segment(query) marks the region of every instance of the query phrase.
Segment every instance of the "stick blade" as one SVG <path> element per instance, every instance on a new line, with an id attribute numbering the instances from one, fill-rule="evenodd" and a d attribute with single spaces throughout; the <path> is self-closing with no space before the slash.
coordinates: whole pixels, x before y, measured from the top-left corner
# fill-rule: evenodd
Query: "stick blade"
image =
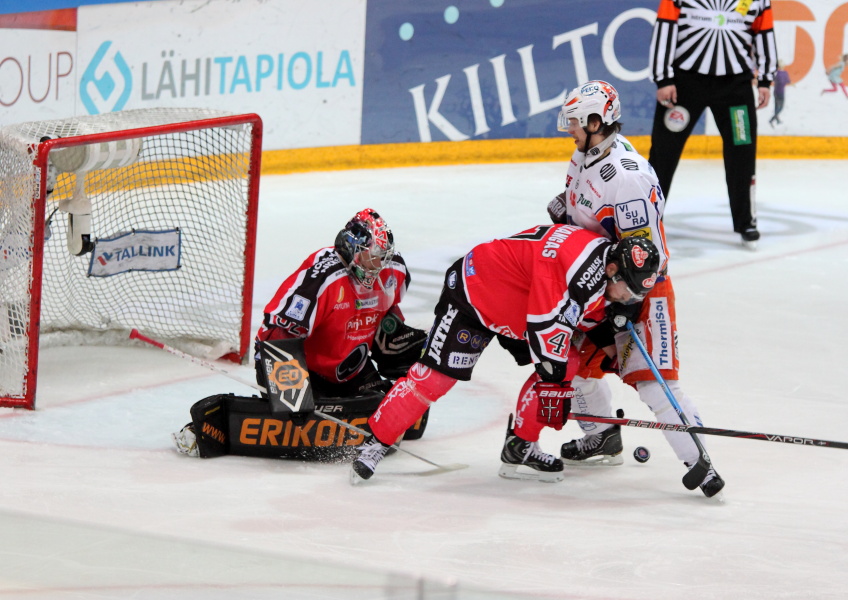
<path id="1" fill-rule="evenodd" d="M 703 452 L 695 465 L 689 469 L 682 479 L 683 484 L 687 489 L 692 490 L 696 489 L 705 479 L 711 467 L 711 462 Z"/>
<path id="2" fill-rule="evenodd" d="M 400 476 L 405 477 L 409 476 L 416 477 L 424 477 L 444 474 L 469 468 L 469 464 L 455 463 L 448 464 L 421 471 L 397 472 L 391 472 L 381 473 L 377 475 L 390 476 Z"/>

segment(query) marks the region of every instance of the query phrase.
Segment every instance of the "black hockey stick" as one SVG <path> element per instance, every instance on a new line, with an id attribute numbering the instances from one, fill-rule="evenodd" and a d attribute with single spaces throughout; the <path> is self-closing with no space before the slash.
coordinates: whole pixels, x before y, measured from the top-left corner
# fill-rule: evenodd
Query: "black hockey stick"
<path id="1" fill-rule="evenodd" d="M 632 323 L 628 320 L 626 325 L 631 337 L 643 356 L 657 381 L 664 391 L 668 399 L 684 425 L 691 426 L 686 416 L 638 336 Z M 703 444 L 695 433 L 689 432 L 699 452 L 699 458 L 695 465 L 691 467 L 681 480 L 687 489 L 694 490 L 704 481 L 711 467 L 711 460 Z"/>
<path id="2" fill-rule="evenodd" d="M 590 415 L 583 414 L 569 413 L 569 419 L 602 423 L 648 429 L 686 433 L 710 435 L 784 443 L 798 445 L 826 447 L 848 449 L 848 442 L 831 441 L 799 436 L 780 435 L 691 425 L 662 423 L 661 422 Z"/>
<path id="3" fill-rule="evenodd" d="M 259 384 L 242 378 L 219 366 L 214 363 L 192 355 L 141 334 L 138 330 L 132 329 L 129 337 L 146 343 L 223 375 L 231 379 L 262 392 L 266 392 Z M 468 465 L 457 463 L 446 465 L 441 465 L 405 449 L 396 444 L 392 444 L 391 447 L 433 466 L 433 470 L 423 472 L 417 474 L 426 475 L 465 469 Z M 326 419 L 357 433 L 365 437 L 370 437 L 371 433 L 317 409 L 313 409 L 314 413 L 318 414 L 322 419 Z"/>

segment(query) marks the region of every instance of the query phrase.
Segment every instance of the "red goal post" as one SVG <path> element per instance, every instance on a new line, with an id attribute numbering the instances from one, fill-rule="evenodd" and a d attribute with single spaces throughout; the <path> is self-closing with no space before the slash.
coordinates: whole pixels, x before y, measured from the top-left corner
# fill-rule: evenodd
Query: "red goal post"
<path id="1" fill-rule="evenodd" d="M 34 408 L 39 345 L 124 344 L 133 328 L 201 358 L 245 361 L 251 340 L 251 308 L 263 121 L 255 114 L 236 115 L 209 109 L 159 109 L 134 110 L 60 120 L 25 123 L 0 128 L 0 407 Z"/>

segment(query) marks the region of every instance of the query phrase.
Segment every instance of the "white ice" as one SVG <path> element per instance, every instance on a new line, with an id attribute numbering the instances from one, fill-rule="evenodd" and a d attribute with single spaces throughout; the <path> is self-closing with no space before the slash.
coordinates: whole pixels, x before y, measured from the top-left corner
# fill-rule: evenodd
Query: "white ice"
<path id="1" fill-rule="evenodd" d="M 682 486 L 683 469 L 659 432 L 624 427 L 625 463 L 620 468 L 570 469 L 560 484 L 509 481 L 496 476 L 507 419 L 527 372 L 495 345 L 484 354 L 470 383 L 460 384 L 434 406 L 426 435 L 406 448 L 437 462 L 469 464 L 466 470 L 429 477 L 409 476 L 428 466 L 402 454 L 388 457 L 370 482 L 354 488 L 347 482 L 348 466 L 236 457 L 203 460 L 177 455 L 168 436 L 188 421 L 191 403 L 218 392 L 253 393 L 241 384 L 151 347 L 47 348 L 41 354 L 36 412 L 0 409 L 0 598 L 55 599 L 158 598 L 427 598 L 702 599 L 843 598 L 848 592 L 848 450 L 722 437 L 705 438 L 714 463 L 727 482 L 722 504 Z M 666 218 L 681 333 L 682 383 L 710 427 L 848 442 L 848 400 L 843 396 L 848 334 L 848 211 L 845 190 L 846 161 L 760 161 L 758 166 L 759 250 L 745 250 L 732 232 L 721 161 L 684 161 L 674 183 Z M 561 162 L 350 171 L 262 178 L 253 323 L 280 282 L 310 252 L 332 242 L 338 229 L 358 210 L 371 205 L 386 217 L 414 275 L 405 311 L 411 324 L 428 328 L 445 267 L 476 243 L 546 222 L 545 204 L 563 188 L 564 166 Z M 615 405 L 636 419 L 654 417 L 632 391 L 614 380 Z M 562 432 L 545 431 L 541 445 L 551 453 L 580 430 L 570 422 Z M 630 456 L 639 444 L 651 449 L 651 461 L 639 465 Z M 240 377 L 252 378 L 250 366 L 233 366 Z"/>

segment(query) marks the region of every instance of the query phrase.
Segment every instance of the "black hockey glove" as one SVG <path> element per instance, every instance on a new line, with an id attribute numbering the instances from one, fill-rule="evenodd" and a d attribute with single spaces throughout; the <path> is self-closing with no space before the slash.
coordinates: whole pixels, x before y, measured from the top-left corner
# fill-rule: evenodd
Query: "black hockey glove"
<path id="1" fill-rule="evenodd" d="M 556 363 L 549 361 L 544 361 L 535 364 L 534 367 L 541 380 L 545 382 L 558 383 L 562 382 L 565 378 L 567 371 L 567 363 Z"/>
<path id="2" fill-rule="evenodd" d="M 550 201 L 547 208 L 551 220 L 555 223 L 566 223 L 567 197 L 566 199 L 567 192 L 563 192 Z"/>
<path id="3" fill-rule="evenodd" d="M 615 332 L 621 332 L 627 330 L 627 322 L 635 322 L 638 318 L 641 311 L 642 303 L 630 304 L 625 304 L 614 302 L 609 305 L 606 309 L 606 316 Z"/>
<path id="4" fill-rule="evenodd" d="M 408 368 L 420 358 L 427 338 L 427 333 L 422 330 L 407 326 L 399 317 L 393 314 L 387 314 L 382 320 L 375 337 L 372 349 L 372 357 L 376 363 L 381 376 L 394 380 L 405 375 Z"/>

